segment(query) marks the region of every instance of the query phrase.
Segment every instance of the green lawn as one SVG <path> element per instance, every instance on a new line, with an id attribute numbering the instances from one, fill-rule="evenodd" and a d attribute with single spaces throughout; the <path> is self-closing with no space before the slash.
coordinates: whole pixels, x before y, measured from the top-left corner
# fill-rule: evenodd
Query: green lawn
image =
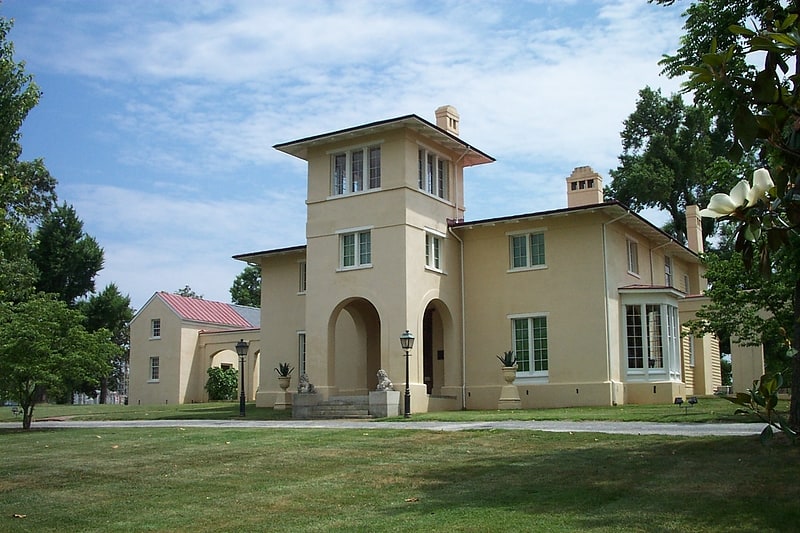
<path id="1" fill-rule="evenodd" d="M 765 449 L 756 438 L 697 438 L 501 431 L 312 430 L 163 428 L 145 429 L 0 430 L 0 531 L 127 531 L 577 531 L 795 531 L 800 523 L 800 448 L 779 442 Z"/>
<path id="2" fill-rule="evenodd" d="M 721 397 L 701 397 L 698 404 L 693 407 L 686 409 L 671 404 L 655 405 L 628 405 L 612 407 L 582 407 L 555 409 L 536 409 L 512 411 L 462 411 L 427 413 L 414 413 L 410 421 L 425 420 L 457 421 L 514 420 L 610 420 L 656 422 L 757 422 L 758 418 L 735 415 L 736 406 Z M 115 405 L 36 405 L 33 419 L 64 418 L 75 420 L 153 420 L 176 419 L 226 419 L 239 417 L 239 402 L 214 402 L 198 404 L 135 406 Z M 246 418 L 256 420 L 291 419 L 291 410 L 274 411 L 270 408 L 258 408 L 250 402 L 246 409 Z M 22 419 L 13 415 L 9 406 L 0 409 L 0 422 L 9 422 Z M 781 402 L 778 409 L 785 412 L 789 402 Z"/>

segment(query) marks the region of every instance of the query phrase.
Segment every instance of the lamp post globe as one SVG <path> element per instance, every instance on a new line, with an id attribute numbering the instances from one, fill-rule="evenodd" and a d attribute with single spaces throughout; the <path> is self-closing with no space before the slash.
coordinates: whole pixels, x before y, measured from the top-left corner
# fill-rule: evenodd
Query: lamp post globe
<path id="1" fill-rule="evenodd" d="M 246 397 L 245 390 L 244 365 L 249 346 L 249 343 L 241 339 L 236 345 L 236 351 L 239 357 L 240 389 L 240 416 L 245 417 L 245 401 Z"/>
<path id="2" fill-rule="evenodd" d="M 406 376 L 405 383 L 404 406 L 404 417 L 409 419 L 410 415 L 411 396 L 409 385 L 410 378 L 409 365 L 410 351 L 413 347 L 415 337 L 407 329 L 400 336 L 400 340 L 401 346 L 405 353 L 405 370 Z"/>

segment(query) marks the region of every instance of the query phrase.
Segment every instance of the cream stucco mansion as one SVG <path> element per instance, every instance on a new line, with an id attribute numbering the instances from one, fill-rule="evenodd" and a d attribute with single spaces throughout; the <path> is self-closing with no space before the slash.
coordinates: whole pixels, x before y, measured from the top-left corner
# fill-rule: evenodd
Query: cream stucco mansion
<path id="1" fill-rule="evenodd" d="M 482 220 L 464 221 L 465 172 L 472 166 L 491 163 L 495 159 L 459 138 L 459 117 L 454 107 L 437 108 L 435 124 L 413 114 L 278 144 L 274 148 L 308 163 L 306 244 L 237 255 L 236 259 L 260 266 L 263 275 L 260 329 L 252 322 L 187 320 L 160 299 L 142 309 L 132 323 L 131 401 L 140 403 L 204 401 L 205 368 L 232 359 L 234 343 L 240 338 L 250 341 L 246 390 L 259 406 L 272 406 L 283 397 L 273 367 L 288 360 L 313 382 L 320 397 L 364 395 L 376 385 L 376 372 L 384 368 L 398 390 L 405 384 L 405 361 L 398 337 L 406 328 L 417 338 L 409 359 L 412 412 L 496 408 L 503 381 L 496 355 L 512 349 L 518 360 L 517 386 L 523 407 L 671 403 L 676 396 L 711 394 L 721 382 L 717 339 L 682 335 L 682 326 L 703 302 L 702 238 L 697 208 L 688 206 L 688 248 L 618 202 L 602 200 L 602 178 L 589 167 L 577 167 L 566 180 L 567 208 Z M 163 351 L 152 331 L 153 320 L 173 315 L 182 341 Z M 152 376 L 153 356 L 158 358 L 158 376 Z"/>

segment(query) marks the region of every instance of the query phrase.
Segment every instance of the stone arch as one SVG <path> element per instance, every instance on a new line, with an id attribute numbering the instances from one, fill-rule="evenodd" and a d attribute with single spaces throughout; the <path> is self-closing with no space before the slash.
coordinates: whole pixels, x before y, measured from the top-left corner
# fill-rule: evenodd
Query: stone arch
<path id="1" fill-rule="evenodd" d="M 421 338 L 419 348 L 422 358 L 423 381 L 428 394 L 434 396 L 444 395 L 443 388 L 457 386 L 461 372 L 461 364 L 458 354 L 456 337 L 452 313 L 445 302 L 437 298 L 431 298 L 425 306 L 422 316 Z"/>
<path id="2" fill-rule="evenodd" d="M 244 365 L 245 385 L 245 394 L 247 401 L 254 401 L 260 385 L 260 360 L 261 350 L 259 348 L 248 354 Z M 207 368 L 212 367 L 220 367 L 229 366 L 239 371 L 239 360 L 238 355 L 234 349 L 224 348 L 213 352 L 209 354 L 208 364 Z M 203 390 L 205 391 L 206 376 L 204 371 L 203 384 Z M 206 402 L 208 398 L 207 393 L 205 393 Z"/>
<path id="3" fill-rule="evenodd" d="M 374 384 L 376 374 L 380 367 L 381 355 L 381 318 L 376 308 L 367 298 L 355 297 L 341 301 L 331 313 L 328 324 L 328 385 L 336 389 L 342 395 L 353 395 L 366 394 Z"/>

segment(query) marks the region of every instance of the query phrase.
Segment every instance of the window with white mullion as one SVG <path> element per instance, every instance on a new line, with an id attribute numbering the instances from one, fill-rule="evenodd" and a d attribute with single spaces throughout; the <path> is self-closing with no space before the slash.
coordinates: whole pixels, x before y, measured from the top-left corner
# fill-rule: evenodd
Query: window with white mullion
<path id="1" fill-rule="evenodd" d="M 358 231 L 340 234 L 340 268 L 345 269 L 365 267 L 371 265 L 371 231 Z"/>
<path id="2" fill-rule="evenodd" d="M 418 151 L 418 186 L 421 190 L 445 200 L 449 200 L 449 161 L 436 154 L 421 147 Z"/>
<path id="3" fill-rule="evenodd" d="M 371 146 L 354 149 L 332 154 L 331 187 L 331 193 L 335 196 L 361 192 L 367 189 L 379 188 L 381 181 L 381 146 Z"/>
<path id="4" fill-rule="evenodd" d="M 517 361 L 518 372 L 523 376 L 547 376 L 549 364 L 547 323 L 547 316 L 538 316 L 518 317 L 512 318 L 512 343 Z"/>
<path id="5" fill-rule="evenodd" d="M 665 372 L 669 374 L 670 379 L 680 379 L 681 373 L 679 323 L 677 308 L 672 304 L 625 304 L 625 338 L 628 372 L 633 374 L 650 375 L 657 379 L 664 379 Z"/>
<path id="6" fill-rule="evenodd" d="M 539 231 L 531 233 L 523 233 L 510 235 L 510 269 L 525 269 L 542 268 L 546 266 L 545 251 L 545 237 L 543 232 Z"/>
<path id="7" fill-rule="evenodd" d="M 441 255 L 442 243 L 442 237 L 434 233 L 426 232 L 425 239 L 425 253 L 426 267 L 434 270 L 441 271 L 442 269 Z"/>

